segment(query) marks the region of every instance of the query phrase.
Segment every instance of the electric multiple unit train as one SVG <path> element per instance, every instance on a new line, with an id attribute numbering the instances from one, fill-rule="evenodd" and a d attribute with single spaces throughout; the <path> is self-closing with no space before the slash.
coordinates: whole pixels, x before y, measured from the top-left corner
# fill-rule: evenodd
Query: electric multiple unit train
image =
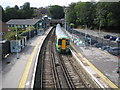
<path id="1" fill-rule="evenodd" d="M 63 31 L 63 28 L 59 25 L 61 24 L 57 24 L 55 33 L 56 35 L 56 43 L 55 47 L 56 45 L 56 50 L 61 53 L 66 53 L 70 52 L 70 39 L 67 34 Z"/>

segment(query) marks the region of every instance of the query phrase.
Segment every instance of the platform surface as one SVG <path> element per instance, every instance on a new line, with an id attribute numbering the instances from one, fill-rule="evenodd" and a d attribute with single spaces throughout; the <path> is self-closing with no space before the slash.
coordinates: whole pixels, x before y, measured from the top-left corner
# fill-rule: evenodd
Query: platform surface
<path id="1" fill-rule="evenodd" d="M 2 76 L 2 88 L 19 88 L 19 87 L 21 88 L 23 87 L 20 87 L 20 83 L 25 84 L 25 85 L 24 89 L 25 87 L 30 88 L 31 81 L 30 81 L 32 77 L 32 74 L 35 62 L 35 56 L 37 53 L 38 48 L 40 43 L 41 43 L 43 39 L 48 33 L 50 29 L 46 30 L 45 34 L 41 35 L 38 35 L 30 39 L 27 43 L 27 44 L 23 50 L 19 53 L 18 52 L 19 58 L 18 60 L 17 57 L 16 53 L 11 53 L 7 58 L 3 59 L 1 63 L 2 63 L 2 72 L 0 73 Z M 25 77 L 24 74 L 27 74 Z M 22 80 L 23 78 L 24 80 Z M 25 83 L 24 82 L 25 80 Z"/>
<path id="2" fill-rule="evenodd" d="M 76 44 L 75 46 L 80 53 L 93 65 L 96 67 L 94 68 L 96 68 L 111 81 L 117 86 L 118 86 L 118 82 L 119 74 L 117 73 L 118 69 L 118 61 L 120 61 L 120 58 L 116 57 L 118 56 L 114 56 L 104 51 L 103 51 L 100 49 L 93 47 L 78 47 Z M 70 37 L 72 37 L 72 36 L 71 34 L 67 32 Z"/>

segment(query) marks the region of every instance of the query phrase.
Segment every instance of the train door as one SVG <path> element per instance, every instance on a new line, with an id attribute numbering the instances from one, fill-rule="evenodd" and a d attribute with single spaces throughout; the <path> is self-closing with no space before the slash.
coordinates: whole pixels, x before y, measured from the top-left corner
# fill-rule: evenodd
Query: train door
<path id="1" fill-rule="evenodd" d="M 62 40 L 62 49 L 65 50 L 66 48 L 66 40 Z"/>

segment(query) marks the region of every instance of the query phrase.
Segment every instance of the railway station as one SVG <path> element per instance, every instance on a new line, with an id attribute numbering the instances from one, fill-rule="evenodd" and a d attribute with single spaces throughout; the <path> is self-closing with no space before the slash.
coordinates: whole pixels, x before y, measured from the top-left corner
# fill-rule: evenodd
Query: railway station
<path id="1" fill-rule="evenodd" d="M 24 51 L 22 51 L 19 55 L 20 59 L 16 59 L 16 54 L 12 54 L 3 61 L 3 72 L 2 70 L 3 76 L 3 88 L 15 88 L 13 87 L 20 88 L 70 88 L 119 88 L 117 87 L 118 81 L 118 74 L 116 73 L 118 60 L 117 62 L 117 57 L 111 55 L 102 51 L 98 50 L 95 49 L 97 48 L 86 49 L 83 47 L 77 47 L 71 40 L 71 53 L 72 55 L 67 54 L 67 55 L 62 54 L 58 54 L 55 50 L 55 43 L 53 39 L 54 39 L 54 33 L 55 28 L 50 27 L 43 35 L 37 36 L 30 40 L 29 41 L 27 46 Z M 70 33 L 66 32 L 69 36 L 70 37 L 72 37 Z M 9 83 L 14 79 L 14 83 L 10 84 Z M 52 71 L 51 67 L 52 68 L 54 69 Z M 98 54 L 99 52 L 99 56 L 98 58 Z M 64 74 L 66 75 L 64 78 Z M 66 79 L 68 79 L 67 81 L 66 83 Z M 15 76 L 13 74 L 14 72 Z M 85 82 L 82 81 L 86 80 L 85 81 Z M 109 66 L 108 64 L 109 61 Z M 59 67 L 61 66 L 62 68 Z M 56 80 L 56 85 L 55 83 Z"/>
<path id="2" fill-rule="evenodd" d="M 0 85 L 0 89 L 6 90 L 7 89 L 16 89 L 20 90 L 23 89 L 34 90 L 41 89 L 39 90 L 50 89 L 75 89 L 73 90 L 80 89 L 87 89 L 116 90 L 120 90 L 120 51 L 120 42 L 119 44 L 120 34 L 118 33 L 106 32 L 100 28 L 106 29 L 107 27 L 114 28 L 115 27 L 108 26 L 114 24 L 112 21 L 105 27 L 102 22 L 102 17 L 100 22 L 96 24 L 87 16 L 82 15 L 85 17 L 81 20 L 82 16 L 79 19 L 79 12 L 77 12 L 78 9 L 83 10 L 81 8 L 83 4 L 84 7 L 92 5 L 96 5 L 98 4 L 92 2 L 88 3 L 87 2 L 81 3 L 82 2 L 71 3 L 68 7 L 55 5 L 47 7 L 47 9 L 42 7 L 37 9 L 35 6 L 31 8 L 28 2 L 23 5 L 23 6 L 15 10 L 20 10 L 19 12 L 20 14 L 21 10 L 24 17 L 18 19 L 11 18 L 5 23 L 1 21 L 3 27 L 2 30 L 2 34 L 0 34 L 2 38 L 0 42 L 1 56 L 2 60 L 0 60 L 0 77 L 1 81 Z M 27 14 L 28 12 L 33 10 L 33 17 L 31 12 L 31 17 L 27 18 Z M 93 24 L 100 27 L 96 30 L 91 29 Z M 73 14 L 74 10 L 71 12 L 72 9 L 76 9 L 76 13 L 76 17 L 73 18 Z M 107 15 L 110 18 L 110 15 L 115 15 L 111 13 Z M 101 4 L 98 6 L 96 10 L 98 10 Z M 81 7 L 75 6 L 80 4 Z M 23 12 L 27 12 L 25 16 Z M 49 10 L 49 15 L 47 11 L 47 10 Z M 114 18 L 110 19 L 111 21 Z M 48 16 L 51 15 L 51 17 Z"/>

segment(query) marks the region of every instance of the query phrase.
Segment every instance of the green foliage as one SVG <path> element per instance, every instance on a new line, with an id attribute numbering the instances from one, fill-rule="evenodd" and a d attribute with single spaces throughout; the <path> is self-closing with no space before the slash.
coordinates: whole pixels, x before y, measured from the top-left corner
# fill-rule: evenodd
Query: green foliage
<path id="1" fill-rule="evenodd" d="M 30 4 L 31 3 L 28 2 L 24 3 L 23 8 L 23 10 L 29 10 L 30 8 Z"/>
<path id="2" fill-rule="evenodd" d="M 16 32 L 14 31 L 9 31 L 11 32 L 7 32 L 6 36 L 5 34 L 5 39 L 10 40 L 16 40 Z M 17 38 L 18 40 L 23 38 L 23 36 L 20 36 L 18 33 L 17 36 L 18 34 Z"/>
<path id="3" fill-rule="evenodd" d="M 101 21 L 102 25 L 103 26 L 108 28 L 111 27 L 115 27 L 120 25 L 119 23 L 120 19 L 120 9 L 119 11 L 120 6 L 120 2 L 101 2 L 97 4 L 96 12 L 96 16 L 99 16 L 97 17 L 96 18 L 96 22 L 95 22 L 98 26 L 100 21 Z"/>
<path id="4" fill-rule="evenodd" d="M 25 33 L 36 29 L 35 28 L 34 26 L 29 26 L 31 27 L 27 27 L 26 30 L 21 31 L 19 32 L 21 35 Z"/>
<path id="5" fill-rule="evenodd" d="M 48 11 L 50 16 L 54 19 L 59 19 L 64 18 L 64 12 L 63 7 L 57 5 L 53 5 L 52 7 L 51 5 Z"/>
<path id="6" fill-rule="evenodd" d="M 69 9 L 68 7 L 66 18 L 67 16 L 67 21 L 69 24 L 72 23 L 76 24 L 76 19 L 77 19 L 75 10 L 74 10 L 76 3 L 71 3 Z"/>
<path id="7" fill-rule="evenodd" d="M 8 34 L 5 35 L 5 39 L 10 40 L 16 40 L 16 27 L 13 27 L 8 29 L 12 30 L 6 33 Z M 17 29 L 17 36 L 18 34 L 17 38 L 18 40 L 23 38 L 23 36 L 22 35 L 27 32 L 34 30 L 35 30 L 34 26 L 29 26 L 31 27 L 28 27 L 24 30 L 19 29 L 21 28 Z"/>
<path id="8" fill-rule="evenodd" d="M 17 10 L 19 10 L 19 8 L 16 4 L 14 8 Z"/>
<path id="9" fill-rule="evenodd" d="M 77 21 L 78 25 L 86 25 L 90 26 L 94 23 L 93 22 L 95 16 L 94 12 L 95 14 L 95 5 L 91 2 L 81 2 L 77 3 L 77 5 L 75 7 L 76 14 L 77 18 L 76 23 Z"/>
<path id="10" fill-rule="evenodd" d="M 99 28 L 101 22 L 101 27 L 105 29 L 113 29 L 111 28 L 115 29 L 114 28 L 120 29 L 119 27 L 120 25 L 120 2 L 100 2 L 96 3 L 90 2 L 77 2 L 79 3 L 71 4 L 70 3 L 69 8 L 67 14 L 67 21 L 70 25 L 71 22 L 75 24 L 75 26 L 87 25 L 88 27 L 93 29 L 94 28 Z"/>
<path id="11" fill-rule="evenodd" d="M 11 19 L 28 19 L 32 18 L 34 14 L 34 11 L 31 7 L 30 9 L 30 4 L 31 3 L 27 2 L 23 4 L 25 5 L 21 6 L 24 8 L 18 9 L 20 8 L 16 5 L 13 7 L 12 8 L 8 6 L 8 8 L 7 6 L 3 13 L 5 15 L 2 15 L 6 18 L 3 18 L 5 22 L 9 21 Z"/>
<path id="12" fill-rule="evenodd" d="M 2 13 L 2 17 L 0 14 L 0 21 L 2 19 L 3 22 L 5 22 L 5 13 L 1 5 L 0 7 L 0 13 Z"/>

